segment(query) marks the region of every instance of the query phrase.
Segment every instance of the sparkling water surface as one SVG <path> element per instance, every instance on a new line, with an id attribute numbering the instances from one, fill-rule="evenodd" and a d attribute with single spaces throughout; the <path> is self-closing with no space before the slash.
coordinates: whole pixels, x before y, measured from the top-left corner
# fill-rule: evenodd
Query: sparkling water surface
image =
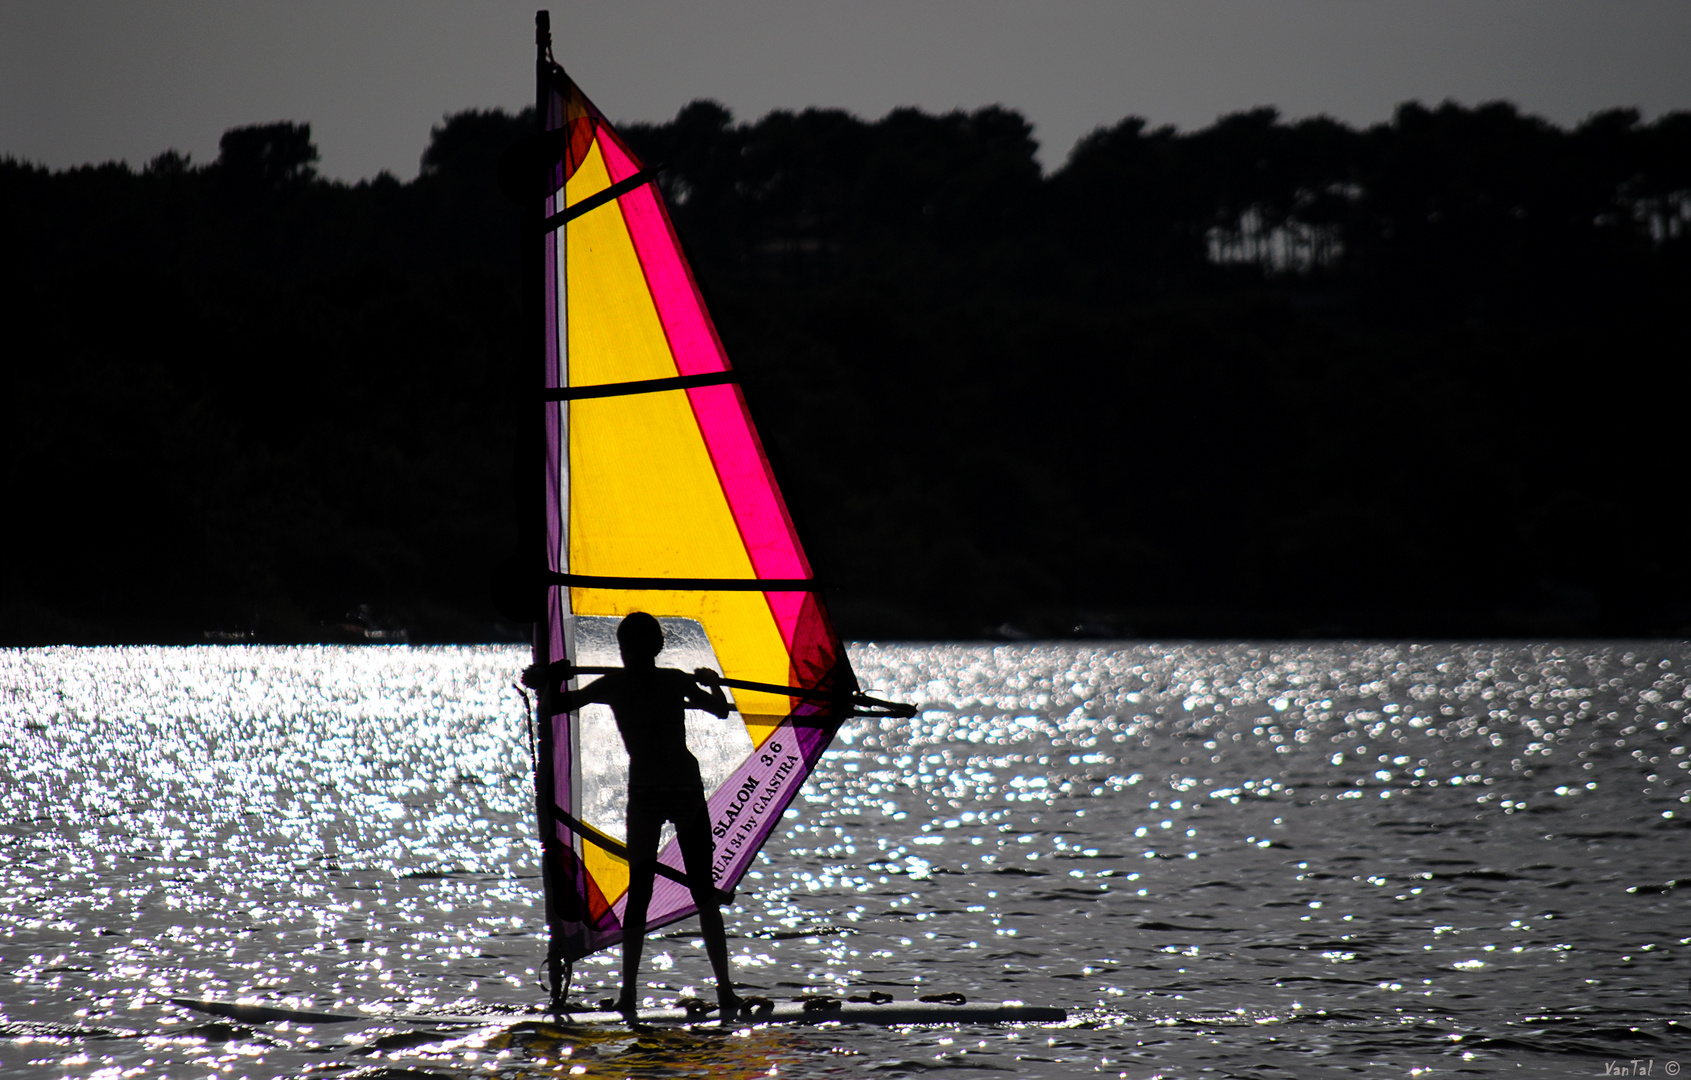
<path id="1" fill-rule="evenodd" d="M 856 720 L 844 730 L 726 914 L 737 976 L 751 991 L 779 998 L 882 990 L 904 1000 L 933 991 L 1070 1008 L 1069 1024 L 1029 1027 L 562 1029 L 527 1019 L 440 1030 L 382 1019 L 383 1011 L 521 1009 L 541 1000 L 542 927 L 517 647 L 60 648 L 0 651 L 0 1072 L 65 1077 L 889 1076 L 987 1071 L 1013 1076 L 1598 1075 L 1636 1060 L 1691 1067 L 1690 790 L 1685 642 L 1634 643 L 858 645 L 852 653 L 866 688 L 925 706 L 914 721 Z M 702 943 L 692 919 L 659 933 L 648 947 L 642 995 L 654 1005 L 711 989 Z M 352 1025 L 241 1025 L 178 1009 L 171 997 L 238 999 L 370 1015 Z M 618 983 L 615 953 L 577 966 L 576 995 L 609 996 Z"/>

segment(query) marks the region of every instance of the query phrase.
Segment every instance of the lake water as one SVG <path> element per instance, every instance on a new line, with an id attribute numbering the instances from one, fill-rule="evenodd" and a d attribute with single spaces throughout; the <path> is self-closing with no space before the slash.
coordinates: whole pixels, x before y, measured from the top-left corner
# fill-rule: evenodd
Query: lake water
<path id="1" fill-rule="evenodd" d="M 535 1003 L 543 944 L 522 703 L 510 685 L 526 657 L 514 647 L 28 649 L 0 652 L 0 1072 L 60 1077 L 739 1076 L 955 1075 L 1160 1077 L 1591 1075 L 1653 1059 L 1655 1077 L 1691 1066 L 1691 769 L 1686 759 L 1689 644 L 1635 643 L 858 645 L 853 653 L 865 687 L 925 706 L 915 721 L 855 721 L 838 740 L 726 915 L 738 978 L 773 998 L 882 989 L 902 999 L 937 991 L 1071 1008 L 1066 1026 L 570 1032 L 536 1026 L 433 1033 L 381 1020 L 380 1011 Z M 216 1023 L 168 1004 L 177 995 L 372 1012 L 369 1023 L 312 1027 Z M 691 919 L 651 943 L 642 993 L 657 1004 L 711 984 Z M 614 955 L 580 964 L 576 989 L 595 998 L 615 990 Z"/>

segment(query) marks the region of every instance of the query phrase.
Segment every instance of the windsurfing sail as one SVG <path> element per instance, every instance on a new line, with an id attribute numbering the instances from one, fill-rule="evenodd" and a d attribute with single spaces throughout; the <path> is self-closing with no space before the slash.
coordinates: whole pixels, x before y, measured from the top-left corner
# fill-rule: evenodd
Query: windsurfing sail
<path id="1" fill-rule="evenodd" d="M 539 180 L 527 190 L 544 374 L 546 608 L 534 640 L 537 664 L 566 658 L 586 667 L 618 663 L 613 627 L 628 612 L 648 611 L 665 626 L 667 644 L 658 664 L 686 669 L 708 666 L 724 674 L 736 710 L 725 722 L 702 712 L 688 715 L 688 740 L 704 775 L 714 848 L 713 879 L 720 892 L 732 893 L 842 722 L 855 708 L 897 708 L 862 697 L 747 409 L 746 402 L 686 260 L 654 175 L 553 59 L 543 12 L 538 21 L 538 132 L 517 160 Z M 615 724 L 602 705 L 552 717 L 542 698 L 536 802 L 545 856 L 554 989 L 561 965 L 621 941 L 629 873 L 623 833 L 628 763 Z M 695 912 L 678 846 L 667 830 L 646 925 L 654 929 Z"/>

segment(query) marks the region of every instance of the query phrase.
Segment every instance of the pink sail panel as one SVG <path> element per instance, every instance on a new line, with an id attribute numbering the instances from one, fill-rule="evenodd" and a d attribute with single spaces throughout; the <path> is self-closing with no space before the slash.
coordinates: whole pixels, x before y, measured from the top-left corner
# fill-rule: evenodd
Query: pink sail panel
<path id="1" fill-rule="evenodd" d="M 689 397 L 754 568 L 761 578 L 808 578 L 811 571 L 737 386 L 691 388 Z M 728 371 L 728 362 L 666 214 L 651 185 L 646 185 L 626 195 L 618 202 L 640 259 L 680 375 Z M 797 642 L 797 623 L 804 598 L 797 594 L 770 594 L 771 606 L 790 648 Z M 614 183 L 640 172 L 640 166 L 614 136 L 599 141 Z"/>

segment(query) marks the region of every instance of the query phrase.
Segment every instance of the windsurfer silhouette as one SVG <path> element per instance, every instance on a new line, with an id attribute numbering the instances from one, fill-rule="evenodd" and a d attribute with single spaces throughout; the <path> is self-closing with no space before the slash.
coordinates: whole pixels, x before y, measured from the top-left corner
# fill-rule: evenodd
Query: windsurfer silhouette
<path id="1" fill-rule="evenodd" d="M 736 1016 L 742 1003 L 732 988 L 724 926 L 712 875 L 713 847 L 699 764 L 685 744 L 685 709 L 691 706 L 725 718 L 731 710 L 714 671 L 703 667 L 689 674 L 677 669 L 656 667 L 655 660 L 665 643 L 662 628 L 654 616 L 638 611 L 625 617 L 616 631 L 624 667 L 573 691 L 561 690 L 561 682 L 575 672 L 567 662 L 554 663 L 548 672 L 553 681 L 552 710 L 556 713 L 573 711 L 591 702 L 610 706 L 630 760 L 627 828 L 630 880 L 624 920 L 622 988 L 615 1009 L 628 1015 L 637 1009 L 636 980 L 657 864 L 659 834 L 665 820 L 674 823 L 716 983 L 722 1018 Z M 524 673 L 523 682 L 540 689 L 548 675 L 536 665 Z"/>

